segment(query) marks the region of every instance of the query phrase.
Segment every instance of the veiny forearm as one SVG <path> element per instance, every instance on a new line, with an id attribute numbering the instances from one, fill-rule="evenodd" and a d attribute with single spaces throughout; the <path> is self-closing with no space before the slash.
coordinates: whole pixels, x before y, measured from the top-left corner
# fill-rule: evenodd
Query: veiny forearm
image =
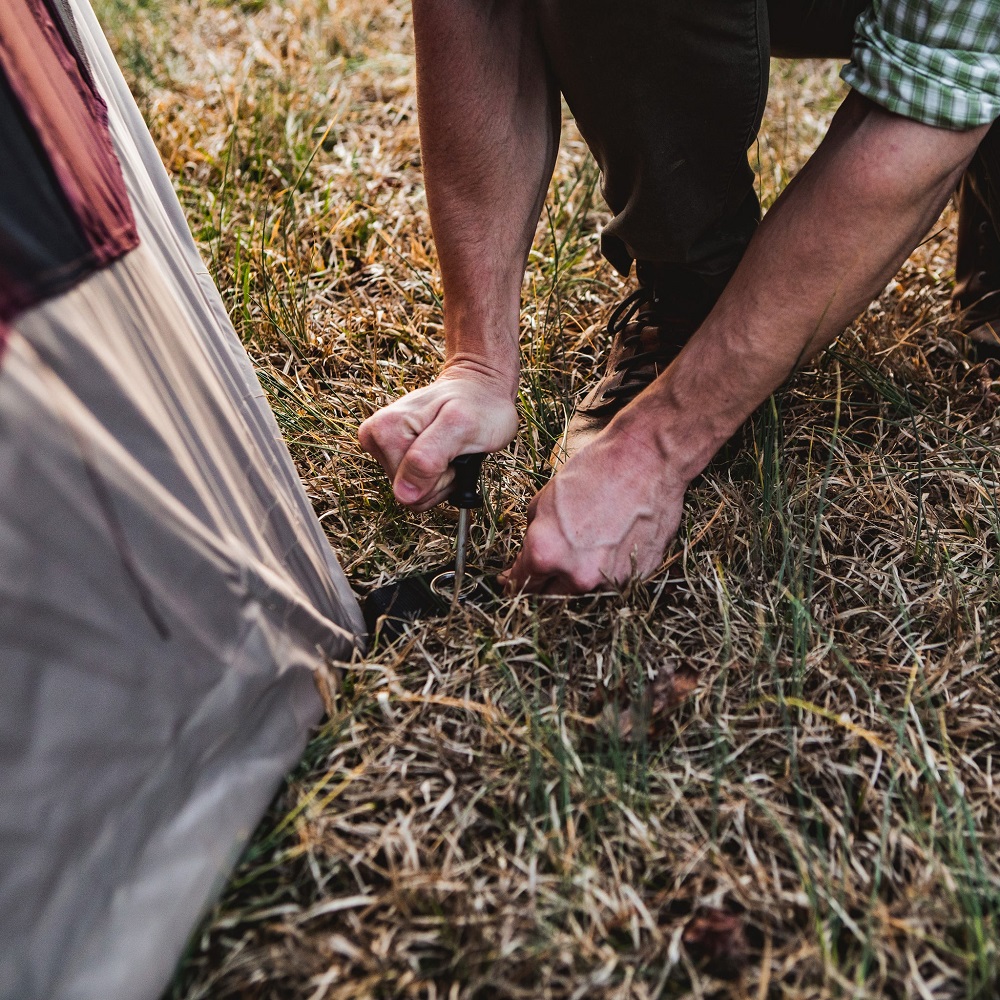
<path id="1" fill-rule="evenodd" d="M 518 333 L 520 290 L 526 261 L 554 162 L 558 139 L 559 116 L 558 97 L 549 80 L 530 2 L 522 0 L 414 0 L 413 11 L 423 169 L 445 294 L 445 328 L 448 365 L 460 362 L 482 366 L 509 379 L 514 393 L 518 368 Z"/>
<path id="2" fill-rule="evenodd" d="M 986 130 L 950 132 L 908 121 L 852 95 L 844 105 L 820 148 L 764 219 L 732 281 L 716 307 L 671 368 L 620 417 L 626 426 L 638 418 L 656 427 L 655 446 L 686 482 L 693 478 L 762 401 L 781 384 L 796 367 L 830 343 L 879 292 L 935 221 Z"/>

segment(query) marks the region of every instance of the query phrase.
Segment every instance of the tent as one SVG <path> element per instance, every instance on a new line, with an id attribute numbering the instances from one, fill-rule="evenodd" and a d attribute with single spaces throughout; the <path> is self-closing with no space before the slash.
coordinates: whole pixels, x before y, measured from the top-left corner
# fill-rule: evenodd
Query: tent
<path id="1" fill-rule="evenodd" d="M 0 999 L 153 998 L 162 995 L 191 930 L 214 897 L 323 710 L 314 671 L 325 662 L 348 659 L 364 640 L 361 612 L 311 509 L 248 360 L 198 254 L 154 146 L 86 0 L 4 0 L 0 5 L 0 670 Z"/>

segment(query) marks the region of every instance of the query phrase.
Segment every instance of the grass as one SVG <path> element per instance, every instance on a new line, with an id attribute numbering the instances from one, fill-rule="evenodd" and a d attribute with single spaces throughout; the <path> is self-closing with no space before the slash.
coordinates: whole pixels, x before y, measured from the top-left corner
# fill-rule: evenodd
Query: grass
<path id="1" fill-rule="evenodd" d="M 993 775 L 1000 733 L 997 674 L 1000 644 L 997 372 L 966 362 L 948 310 L 955 222 L 949 213 L 881 297 L 823 356 L 770 400 L 692 488 L 679 540 L 650 588 L 570 601 L 521 599 L 420 627 L 345 669 L 334 708 L 263 822 L 221 899 L 192 940 L 169 996 L 181 998 L 791 998 L 989 998 L 1000 992 L 1000 806 Z M 441 359 L 441 293 L 421 182 L 407 5 L 401 0 L 274 0 L 270 3 L 196 0 L 98 0 L 98 9 L 329 536 L 358 592 L 448 558 L 455 518 L 447 509 L 413 516 L 395 506 L 387 482 L 354 441 L 358 422 L 382 404 L 432 377 Z M 516 550 L 528 498 L 547 476 L 548 449 L 601 354 L 606 313 L 628 287 L 600 261 L 595 233 L 604 216 L 592 163 L 570 121 L 524 285 L 522 423 L 517 441 L 488 465 L 489 505 L 473 536 L 481 561 L 504 566 Z M 832 63 L 776 63 L 768 112 L 754 158 L 766 206 L 817 144 L 842 92 Z"/>

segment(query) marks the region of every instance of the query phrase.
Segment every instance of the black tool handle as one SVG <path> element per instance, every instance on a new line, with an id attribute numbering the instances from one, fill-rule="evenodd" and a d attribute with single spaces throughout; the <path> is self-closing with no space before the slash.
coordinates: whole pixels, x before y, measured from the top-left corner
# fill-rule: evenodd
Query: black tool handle
<path id="1" fill-rule="evenodd" d="M 479 487 L 479 482 L 482 466 L 486 457 L 485 453 L 458 455 L 451 464 L 455 471 L 455 478 L 449 500 L 453 505 L 461 509 L 471 509 L 483 507 L 483 497 Z"/>

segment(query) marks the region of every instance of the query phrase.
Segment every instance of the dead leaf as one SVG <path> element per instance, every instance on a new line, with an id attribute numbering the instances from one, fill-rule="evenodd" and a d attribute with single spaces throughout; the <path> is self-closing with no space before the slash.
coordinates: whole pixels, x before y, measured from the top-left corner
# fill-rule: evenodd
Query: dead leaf
<path id="1" fill-rule="evenodd" d="M 693 960 L 704 964 L 705 970 L 718 978 L 732 979 L 738 976 L 747 951 L 742 916 L 715 908 L 705 908 L 689 920 L 682 934 L 682 942 Z"/>
<path id="2" fill-rule="evenodd" d="M 618 698 L 610 701 L 601 708 L 597 721 L 598 728 L 609 734 L 615 733 L 623 742 L 630 742 L 636 738 L 636 733 L 645 730 L 648 739 L 659 739 L 666 733 L 668 716 L 698 687 L 699 673 L 689 666 L 676 667 L 665 666 L 658 672 L 656 677 L 644 687 L 641 699 L 630 698 L 625 690 L 619 689 Z"/>
<path id="3" fill-rule="evenodd" d="M 699 677 L 698 672 L 687 666 L 669 670 L 661 670 L 648 689 L 650 708 L 648 715 L 648 733 L 651 739 L 661 736 L 665 727 L 666 717 L 694 692 L 698 685 Z"/>

